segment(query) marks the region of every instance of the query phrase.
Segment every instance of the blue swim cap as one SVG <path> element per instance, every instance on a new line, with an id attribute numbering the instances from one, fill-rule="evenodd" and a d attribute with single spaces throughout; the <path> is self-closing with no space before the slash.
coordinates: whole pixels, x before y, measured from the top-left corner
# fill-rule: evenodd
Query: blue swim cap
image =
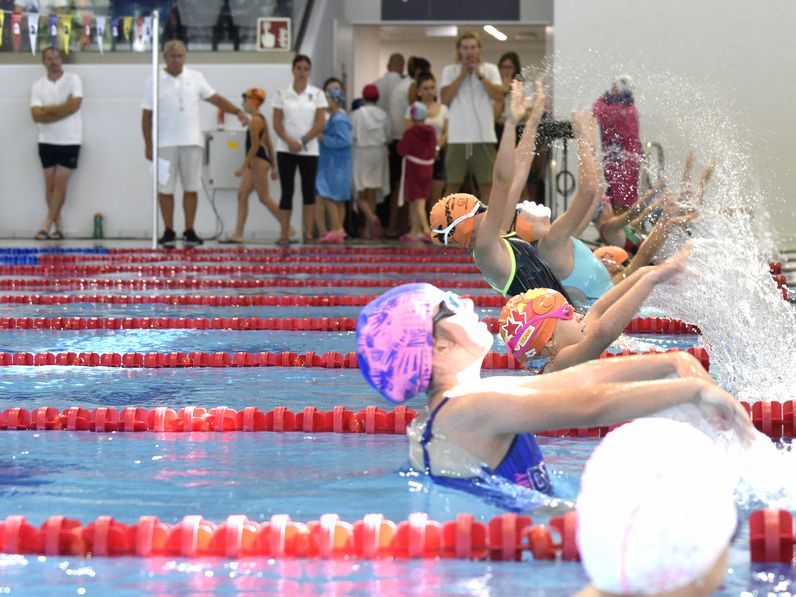
<path id="1" fill-rule="evenodd" d="M 365 380 L 390 402 L 401 403 L 426 390 L 430 382 L 432 365 L 433 323 L 434 308 L 445 299 L 445 293 L 432 285 L 424 283 L 402 285 L 392 289 L 366 305 L 359 315 L 356 332 L 358 365 Z"/>
<path id="2" fill-rule="evenodd" d="M 418 101 L 416 101 L 411 105 L 410 110 L 410 116 L 413 121 L 424 121 L 427 117 L 427 110 L 424 104 Z"/>

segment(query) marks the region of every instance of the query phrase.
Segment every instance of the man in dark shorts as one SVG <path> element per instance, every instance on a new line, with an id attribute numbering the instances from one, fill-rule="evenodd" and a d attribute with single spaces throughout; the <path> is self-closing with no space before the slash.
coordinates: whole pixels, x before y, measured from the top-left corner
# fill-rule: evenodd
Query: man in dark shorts
<path id="1" fill-rule="evenodd" d="M 47 216 L 35 238 L 39 240 L 53 239 L 60 240 L 64 238 L 61 215 L 61 211 L 65 201 L 67 184 L 73 170 L 77 168 L 82 136 L 82 124 L 80 110 L 83 95 L 81 79 L 77 74 L 63 72 L 61 56 L 57 49 L 49 47 L 43 51 L 42 60 L 47 74 L 34 83 L 31 94 L 31 112 L 34 122 L 39 123 L 39 154 L 44 172 L 45 186 L 45 196 L 48 208 Z M 50 235 L 50 230 L 54 225 L 55 231 Z"/>

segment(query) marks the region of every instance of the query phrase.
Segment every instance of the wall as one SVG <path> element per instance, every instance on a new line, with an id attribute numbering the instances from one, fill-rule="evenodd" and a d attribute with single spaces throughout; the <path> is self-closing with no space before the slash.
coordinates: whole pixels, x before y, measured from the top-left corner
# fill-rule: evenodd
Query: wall
<path id="1" fill-rule="evenodd" d="M 114 65 L 76 64 L 64 67 L 81 75 L 84 87 L 83 118 L 84 138 L 79 167 L 70 180 L 64 213 L 65 234 L 69 237 L 91 237 L 93 217 L 96 211 L 105 214 L 105 236 L 146 238 L 151 236 L 151 183 L 149 163 L 144 158 L 141 131 L 141 95 L 151 67 L 141 64 Z M 41 65 L 2 65 L 3 81 L 14 83 L 0 86 L 0 111 L 4 116 L 4 129 L 0 139 L 0 214 L 0 237 L 32 238 L 46 214 L 42 173 L 38 158 L 36 125 L 30 119 L 29 96 L 32 83 L 45 73 Z M 203 72 L 217 91 L 235 103 L 239 103 L 242 91 L 251 86 L 262 86 L 269 96 L 263 111 L 270 123 L 271 113 L 270 100 L 275 89 L 286 86 L 291 82 L 290 64 L 188 64 Z M 252 197 L 248 229 L 261 238 L 276 238 L 279 228 L 256 199 Z M 235 226 L 236 193 L 232 191 L 217 192 L 217 202 L 227 233 Z M 206 195 L 202 191 L 196 228 L 200 236 L 209 236 L 215 229 L 216 221 Z M 215 128 L 215 108 L 205 103 L 202 109 L 203 129 Z M 175 217 L 178 234 L 182 232 L 183 218 L 179 207 Z M 278 200 L 279 184 L 271 182 L 271 195 Z M 227 115 L 227 123 L 238 121 Z"/>
<path id="2" fill-rule="evenodd" d="M 627 70 L 636 80 L 643 139 L 664 142 L 670 178 L 679 176 L 688 147 L 695 147 L 699 167 L 714 152 L 722 163 L 717 171 L 726 190 L 728 203 L 740 200 L 738 196 L 759 191 L 770 210 L 775 232 L 782 239 L 793 238 L 796 227 L 796 212 L 793 208 L 794 169 L 792 143 L 796 136 L 796 124 L 791 107 L 796 96 L 796 53 L 785 49 L 792 47 L 796 5 L 788 0 L 749 3 L 738 0 L 667 0 L 615 0 L 595 2 L 588 0 L 556 0 L 555 5 L 555 43 L 556 113 L 564 117 L 571 107 L 587 106 L 604 90 L 615 75 Z"/>

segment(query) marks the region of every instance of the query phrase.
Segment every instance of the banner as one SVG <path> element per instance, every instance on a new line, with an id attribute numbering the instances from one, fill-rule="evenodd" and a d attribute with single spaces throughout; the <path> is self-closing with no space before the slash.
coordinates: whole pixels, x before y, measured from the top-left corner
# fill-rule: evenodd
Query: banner
<path id="1" fill-rule="evenodd" d="M 38 27 L 38 23 L 39 17 L 37 13 L 27 13 L 26 18 L 28 25 L 29 38 L 30 42 L 31 52 L 34 56 L 36 53 L 37 41 Z"/>
<path id="2" fill-rule="evenodd" d="M 105 26 L 105 16 L 96 16 L 96 35 L 99 51 L 102 55 L 104 53 L 103 42 Z"/>
<path id="3" fill-rule="evenodd" d="M 112 19 L 111 23 L 112 33 L 111 31 L 112 41 L 112 46 L 115 48 L 117 42 L 119 37 L 119 17 Z"/>
<path id="4" fill-rule="evenodd" d="M 70 41 L 72 22 L 72 15 L 64 15 L 60 17 L 60 23 L 62 31 L 63 37 L 63 46 L 64 52 L 67 56 L 69 54 L 70 46 Z"/>
<path id="5" fill-rule="evenodd" d="M 131 34 L 133 21 L 133 17 L 129 16 L 125 16 L 127 17 L 123 17 L 123 31 L 125 40 L 129 42 L 131 38 Z"/>
<path id="6" fill-rule="evenodd" d="M 57 49 L 57 15 L 50 15 L 49 19 L 51 40 L 51 44 L 53 49 Z"/>
<path id="7" fill-rule="evenodd" d="M 2 47 L 2 45 L 3 41 L 2 41 L 4 29 L 4 23 L 5 13 L 4 11 L 0 11 L 0 47 Z"/>
<path id="8" fill-rule="evenodd" d="M 21 22 L 22 13 L 12 13 L 11 17 L 12 25 L 12 39 L 14 51 L 18 52 L 20 48 Z"/>
<path id="9" fill-rule="evenodd" d="M 91 17 L 88 15 L 84 15 L 82 19 L 83 23 L 83 40 L 82 44 L 85 49 L 89 48 L 91 43 Z"/>

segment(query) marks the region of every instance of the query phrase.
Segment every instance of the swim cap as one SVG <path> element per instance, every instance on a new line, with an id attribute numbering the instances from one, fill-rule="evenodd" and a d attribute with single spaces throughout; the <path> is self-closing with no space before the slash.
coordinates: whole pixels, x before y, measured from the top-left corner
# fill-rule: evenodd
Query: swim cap
<path id="1" fill-rule="evenodd" d="M 631 77 L 627 74 L 623 74 L 616 77 L 613 83 L 617 90 L 619 94 L 626 93 L 632 93 L 634 88 L 634 83 Z"/>
<path id="2" fill-rule="evenodd" d="M 473 218 L 477 213 L 481 213 L 487 209 L 475 196 L 464 193 L 455 193 L 442 198 L 434 205 L 430 213 L 430 225 L 432 229 L 432 240 L 435 244 L 443 246 L 469 246 L 474 228 Z"/>
<path id="3" fill-rule="evenodd" d="M 256 87 L 247 89 L 244 94 L 244 98 L 256 100 L 258 106 L 263 104 L 265 100 L 266 96 L 265 91 L 261 88 Z"/>
<path id="4" fill-rule="evenodd" d="M 597 447 L 586 464 L 577 501 L 578 518 L 577 541 L 583 565 L 595 588 L 614 594 L 654 594 L 676 590 L 704 577 L 716 563 L 728 545 L 738 523 L 733 494 L 734 479 L 726 457 L 704 433 L 685 423 L 659 418 L 645 418 L 626 424 L 608 434 Z"/>
<path id="5" fill-rule="evenodd" d="M 363 100 L 374 102 L 379 99 L 379 91 L 378 87 L 374 84 L 368 84 L 363 87 L 362 94 Z"/>
<path id="6" fill-rule="evenodd" d="M 574 317 L 574 309 L 559 291 L 543 288 L 535 288 L 510 298 L 503 308 L 499 317 L 499 331 L 502 338 L 517 359 L 524 364 L 538 355 L 551 338 L 559 319 L 569 320 Z"/>
<path id="7" fill-rule="evenodd" d="M 518 204 L 516 210 L 516 215 L 514 227 L 514 231 L 519 237 L 527 242 L 532 243 L 538 240 L 536 232 L 532 223 L 527 219 L 520 215 L 524 212 L 535 218 L 551 218 L 551 211 L 549 207 L 527 200 Z"/>
<path id="8" fill-rule="evenodd" d="M 365 380 L 391 402 L 401 403 L 428 389 L 432 366 L 433 316 L 434 308 L 442 302 L 446 296 L 444 292 L 427 283 L 401 285 L 394 288 L 367 304 L 359 315 L 356 332 L 358 366 Z"/>
<path id="9" fill-rule="evenodd" d="M 427 114 L 427 110 L 424 104 L 416 100 L 410 107 L 410 116 L 413 121 L 425 121 Z"/>
<path id="10" fill-rule="evenodd" d="M 622 265 L 629 257 L 629 253 L 622 248 L 608 245 L 595 249 L 593 252 L 594 256 L 601 260 L 606 259 L 613 261 L 618 265 Z"/>
<path id="11" fill-rule="evenodd" d="M 345 93 L 343 89 L 338 87 L 329 87 L 326 91 L 327 95 L 336 101 L 341 104 L 345 104 Z"/>

